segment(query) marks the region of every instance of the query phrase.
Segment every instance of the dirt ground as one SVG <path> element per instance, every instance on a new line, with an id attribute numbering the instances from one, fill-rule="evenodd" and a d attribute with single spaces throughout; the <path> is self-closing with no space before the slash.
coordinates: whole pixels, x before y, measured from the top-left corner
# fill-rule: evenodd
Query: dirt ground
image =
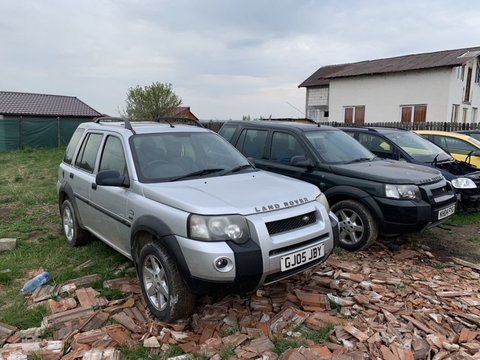
<path id="1" fill-rule="evenodd" d="M 430 251 L 438 261 L 449 262 L 453 256 L 473 263 L 480 263 L 480 224 L 455 225 L 449 224 L 443 224 L 415 234 L 403 235 L 393 238 L 379 238 L 379 244 L 385 246 L 393 251 L 408 247 L 417 248 Z"/>

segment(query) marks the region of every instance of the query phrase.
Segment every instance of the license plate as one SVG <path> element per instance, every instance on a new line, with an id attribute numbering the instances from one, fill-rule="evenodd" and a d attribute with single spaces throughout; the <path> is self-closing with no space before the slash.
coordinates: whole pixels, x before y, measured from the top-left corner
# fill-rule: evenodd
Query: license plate
<path id="1" fill-rule="evenodd" d="M 455 204 L 452 204 L 452 205 L 446 208 L 439 210 L 438 215 L 438 220 L 445 218 L 453 214 L 454 214 L 455 210 Z"/>
<path id="2" fill-rule="evenodd" d="M 280 258 L 281 266 L 281 271 L 287 271 L 302 265 L 320 258 L 324 256 L 324 244 L 319 244 L 321 245 L 316 245 L 306 249 L 284 256 Z"/>

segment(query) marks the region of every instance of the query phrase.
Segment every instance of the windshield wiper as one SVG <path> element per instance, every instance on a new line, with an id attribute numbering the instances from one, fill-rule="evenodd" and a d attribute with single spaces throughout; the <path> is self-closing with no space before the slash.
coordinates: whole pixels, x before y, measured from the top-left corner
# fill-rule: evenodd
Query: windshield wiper
<path id="1" fill-rule="evenodd" d="M 247 168 L 252 167 L 252 168 L 254 167 L 250 164 L 245 164 L 243 165 L 242 165 L 235 167 L 232 169 L 222 174 L 222 176 L 225 175 L 235 173 Z"/>
<path id="2" fill-rule="evenodd" d="M 357 163 L 357 162 L 370 161 L 373 159 L 368 157 L 364 157 L 362 158 L 358 158 L 348 162 L 346 162 L 346 164 Z"/>
<path id="3" fill-rule="evenodd" d="M 205 175 L 213 173 L 218 172 L 225 170 L 224 168 L 213 168 L 209 169 L 206 169 L 200 170 L 193 172 L 180 176 L 170 179 L 171 182 L 183 179 L 192 177 Z"/>

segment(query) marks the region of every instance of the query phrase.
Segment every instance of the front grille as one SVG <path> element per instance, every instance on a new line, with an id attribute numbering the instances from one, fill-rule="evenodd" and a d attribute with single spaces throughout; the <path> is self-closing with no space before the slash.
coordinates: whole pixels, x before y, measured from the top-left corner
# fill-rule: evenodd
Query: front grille
<path id="1" fill-rule="evenodd" d="M 303 227 L 316 222 L 316 212 L 309 212 L 311 213 L 304 214 L 290 218 L 275 221 L 266 223 L 267 229 L 270 235 L 272 235 Z"/>
<path id="2" fill-rule="evenodd" d="M 448 195 L 450 195 L 452 192 L 450 188 L 446 183 L 445 186 L 440 187 L 435 189 L 431 189 L 432 194 L 435 199 L 438 198 Z"/>

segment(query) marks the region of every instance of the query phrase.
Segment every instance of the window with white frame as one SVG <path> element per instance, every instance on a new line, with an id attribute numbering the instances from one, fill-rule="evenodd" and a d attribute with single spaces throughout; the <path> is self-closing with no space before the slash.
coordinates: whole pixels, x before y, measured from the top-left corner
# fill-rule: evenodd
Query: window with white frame
<path id="1" fill-rule="evenodd" d="M 425 104 L 419 104 L 417 105 L 405 105 L 401 106 L 401 122 L 407 123 L 416 122 L 424 122 L 426 121 L 426 117 L 427 105 Z"/>
<path id="2" fill-rule="evenodd" d="M 365 106 L 347 106 L 346 108 L 345 106 L 345 111 L 344 122 L 347 123 L 363 124 L 365 121 Z"/>
<path id="3" fill-rule="evenodd" d="M 458 104 L 454 104 L 452 105 L 451 122 L 458 122 L 458 114 L 459 106 Z"/>

